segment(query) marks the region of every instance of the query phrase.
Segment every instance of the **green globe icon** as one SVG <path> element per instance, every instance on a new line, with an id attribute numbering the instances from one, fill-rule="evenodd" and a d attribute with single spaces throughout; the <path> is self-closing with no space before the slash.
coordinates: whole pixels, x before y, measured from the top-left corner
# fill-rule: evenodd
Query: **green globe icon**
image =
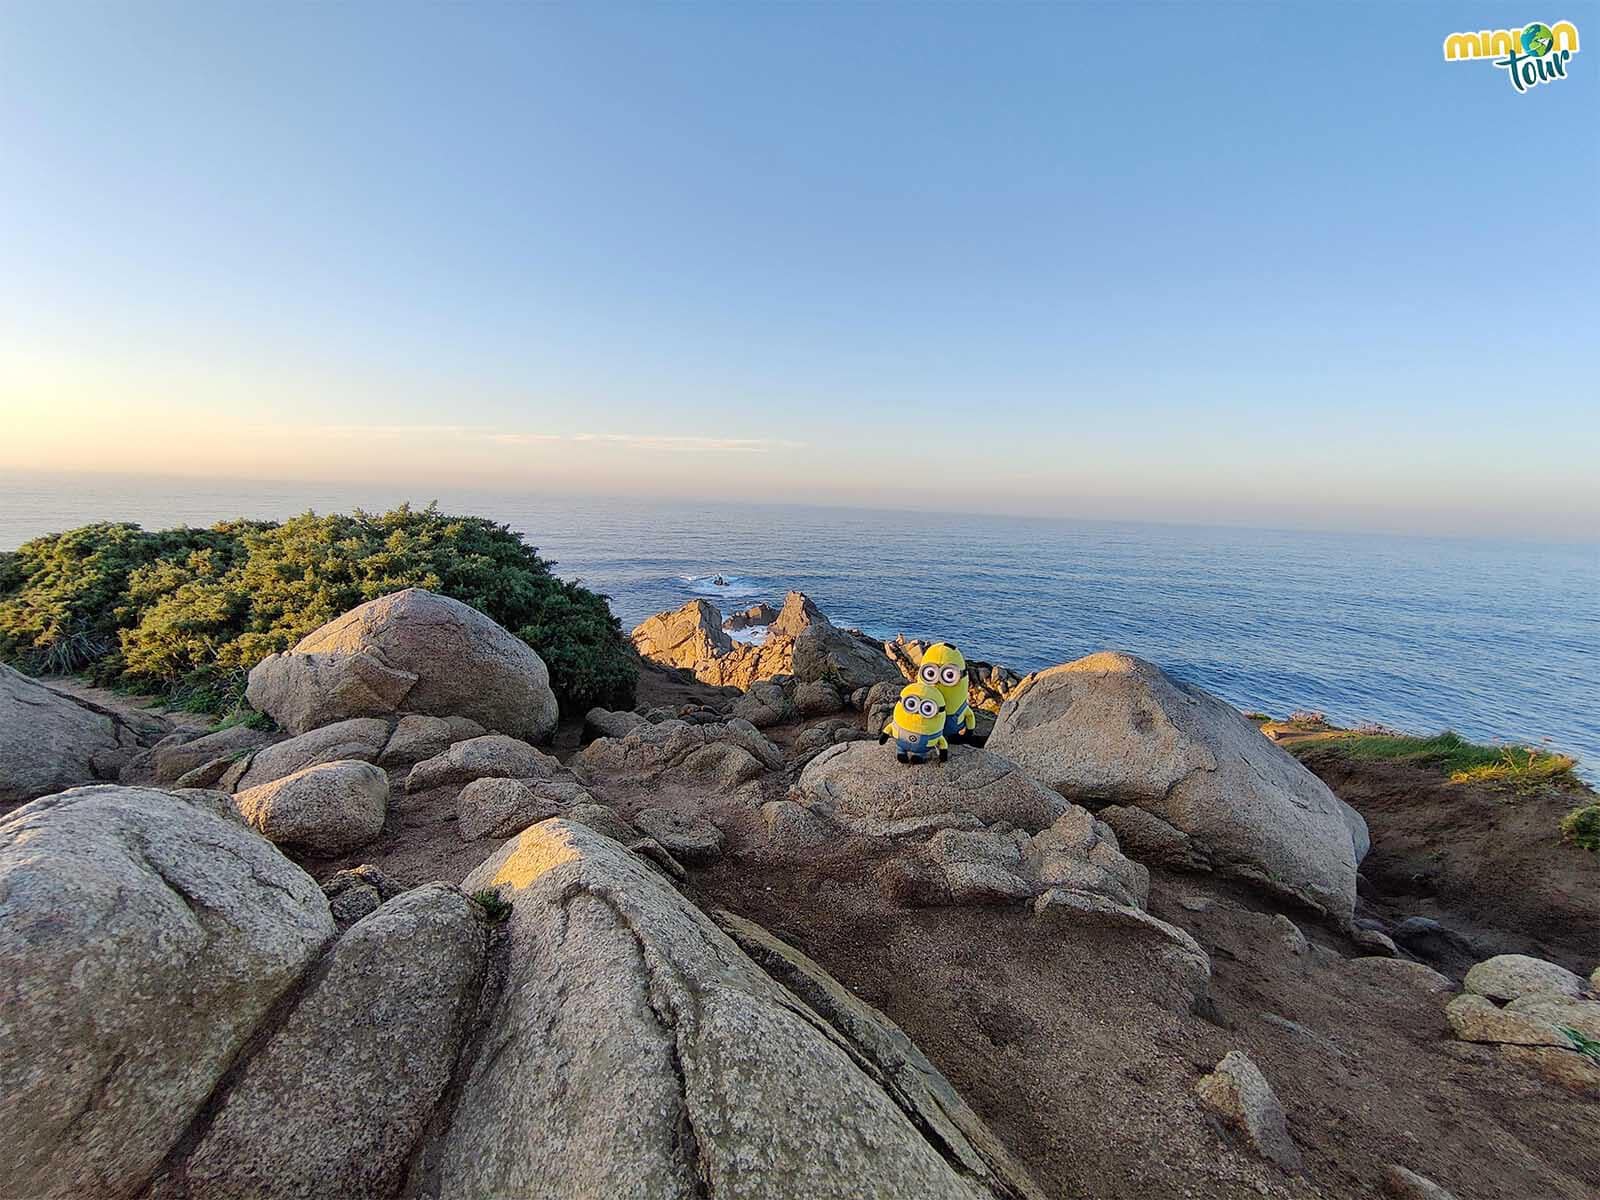
<path id="1" fill-rule="evenodd" d="M 1549 52 L 1553 44 L 1553 32 L 1548 26 L 1540 23 L 1534 23 L 1527 26 L 1522 32 L 1521 41 L 1524 51 L 1533 56 L 1542 56 Z"/>

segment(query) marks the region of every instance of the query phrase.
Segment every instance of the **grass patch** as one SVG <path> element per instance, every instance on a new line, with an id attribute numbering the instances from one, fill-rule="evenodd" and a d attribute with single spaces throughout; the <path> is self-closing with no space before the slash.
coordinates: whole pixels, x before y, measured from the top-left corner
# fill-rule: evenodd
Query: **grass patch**
<path id="1" fill-rule="evenodd" d="M 276 728 L 274 721 L 266 714 L 258 711 L 245 704 L 231 710 L 217 723 L 216 730 L 218 731 L 241 725 L 257 730 L 270 732 Z"/>
<path id="2" fill-rule="evenodd" d="M 1573 771 L 1575 758 L 1526 747 L 1505 747 L 1471 743 L 1450 730 L 1428 738 L 1391 734 L 1343 734 L 1289 746 L 1290 751 L 1303 753 L 1326 746 L 1349 758 L 1367 761 L 1390 761 L 1425 767 L 1445 773 L 1452 783 L 1509 784 L 1525 788 L 1546 783 L 1577 785 Z"/>
<path id="3" fill-rule="evenodd" d="M 1559 1027 L 1564 1034 L 1574 1042 L 1580 1054 L 1581 1053 L 1600 1063 L 1600 1041 L 1589 1038 L 1579 1031 L 1569 1027 Z"/>
<path id="4" fill-rule="evenodd" d="M 512 905 L 501 897 L 498 889 L 490 888 L 473 892 L 470 898 L 483 908 L 490 923 L 499 924 L 505 921 L 512 913 Z"/>
<path id="5" fill-rule="evenodd" d="M 1563 840 L 1591 852 L 1600 853 L 1600 803 L 1591 803 L 1573 809 L 1564 817 L 1560 824 Z"/>

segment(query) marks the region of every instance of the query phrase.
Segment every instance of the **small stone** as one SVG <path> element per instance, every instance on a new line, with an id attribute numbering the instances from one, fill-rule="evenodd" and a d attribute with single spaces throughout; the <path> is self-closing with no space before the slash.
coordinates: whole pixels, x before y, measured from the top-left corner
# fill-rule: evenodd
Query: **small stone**
<path id="1" fill-rule="evenodd" d="M 1298 926 L 1288 917 L 1280 913 L 1274 916 L 1273 923 L 1279 929 L 1281 944 L 1292 954 L 1298 956 L 1306 954 L 1309 949 L 1309 942 Z"/>
<path id="2" fill-rule="evenodd" d="M 1030 885 L 1004 868 L 981 862 L 959 862 L 944 865 L 944 873 L 952 902 L 959 904 L 982 904 L 1009 903 L 1029 898 L 1034 891 Z"/>
<path id="3" fill-rule="evenodd" d="M 1351 931 L 1351 940 L 1369 955 L 1388 957 L 1397 957 L 1399 952 L 1394 941 L 1380 930 L 1359 928 Z"/>
<path id="4" fill-rule="evenodd" d="M 1444 1013 L 1458 1037 L 1468 1041 L 1522 1045 L 1545 1045 L 1575 1050 L 1574 1043 L 1555 1026 L 1542 1018 L 1498 1008 L 1491 1000 L 1473 993 L 1463 993 L 1450 1002 Z"/>
<path id="5" fill-rule="evenodd" d="M 1453 1194 L 1424 1177 L 1398 1165 L 1390 1164 L 1384 1169 L 1383 1184 L 1385 1194 L 1397 1200 L 1456 1200 Z"/>
<path id="6" fill-rule="evenodd" d="M 760 806 L 769 841 L 774 847 L 785 850 L 808 848 L 823 844 L 838 835 L 835 827 L 808 808 L 791 800 L 784 799 L 766 803 Z"/>
<path id="7" fill-rule="evenodd" d="M 1195 1088 L 1202 1102 L 1240 1130 L 1258 1153 L 1284 1170 L 1297 1171 L 1301 1165 L 1301 1156 L 1288 1131 L 1285 1113 L 1273 1090 L 1252 1060 L 1241 1051 L 1231 1051 L 1221 1061 L 1213 1073 L 1202 1078 Z"/>
<path id="8" fill-rule="evenodd" d="M 1583 979 L 1572 972 L 1556 964 L 1527 955 L 1505 954 L 1493 957 L 1477 964 L 1468 971 L 1464 983 L 1465 990 L 1494 1000 L 1509 1001 L 1533 994 L 1548 993 L 1579 997 L 1584 989 Z"/>
<path id="9" fill-rule="evenodd" d="M 344 889 L 330 898 L 330 910 L 337 926 L 343 930 L 379 908 L 382 900 L 377 889 L 369 884 L 359 884 Z"/>
<path id="10" fill-rule="evenodd" d="M 1476 956 L 1470 939 L 1432 918 L 1416 916 L 1404 919 L 1394 927 L 1393 936 L 1395 941 L 1419 956 L 1437 960 L 1448 955 Z"/>
<path id="11" fill-rule="evenodd" d="M 705 819 L 687 816 L 664 808 L 648 808 L 635 813 L 632 823 L 644 834 L 654 839 L 678 860 L 694 865 L 712 862 L 722 857 L 725 839 L 722 830 Z"/>

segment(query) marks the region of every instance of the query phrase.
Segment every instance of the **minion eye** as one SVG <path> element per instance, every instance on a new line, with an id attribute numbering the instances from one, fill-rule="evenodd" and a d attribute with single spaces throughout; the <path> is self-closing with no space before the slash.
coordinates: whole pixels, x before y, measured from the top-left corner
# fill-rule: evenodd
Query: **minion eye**
<path id="1" fill-rule="evenodd" d="M 916 713 L 920 711 L 919 706 L 919 702 L 915 696 L 907 696 L 903 702 L 905 707 L 909 712 Z"/>
<path id="2" fill-rule="evenodd" d="M 947 685 L 952 685 L 956 683 L 960 676 L 960 670 L 953 665 L 946 665 L 940 673 L 942 681 Z"/>
<path id="3" fill-rule="evenodd" d="M 939 670 L 936 665 L 930 664 L 923 667 L 921 672 L 921 676 L 923 680 L 929 683 L 937 683 L 939 678 Z"/>
<path id="4" fill-rule="evenodd" d="M 938 710 L 938 706 L 931 700 L 924 700 L 922 706 L 923 714 L 930 717 L 935 715 Z"/>

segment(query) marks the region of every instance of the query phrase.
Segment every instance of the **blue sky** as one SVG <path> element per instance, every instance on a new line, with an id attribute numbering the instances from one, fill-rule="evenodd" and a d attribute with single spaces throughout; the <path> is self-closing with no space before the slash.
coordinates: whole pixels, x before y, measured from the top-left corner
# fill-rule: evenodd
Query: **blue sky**
<path id="1" fill-rule="evenodd" d="M 1541 11 L 1507 4 L 681 5 L 3 6 L 0 17 L 0 402 L 9 413 L 0 466 L 505 486 L 1269 524 L 1596 535 L 1600 525 L 1600 4 Z M 1446 33 L 1571 19 L 1585 40 L 1565 79 L 1518 95 L 1488 62 L 1444 63 Z"/>

